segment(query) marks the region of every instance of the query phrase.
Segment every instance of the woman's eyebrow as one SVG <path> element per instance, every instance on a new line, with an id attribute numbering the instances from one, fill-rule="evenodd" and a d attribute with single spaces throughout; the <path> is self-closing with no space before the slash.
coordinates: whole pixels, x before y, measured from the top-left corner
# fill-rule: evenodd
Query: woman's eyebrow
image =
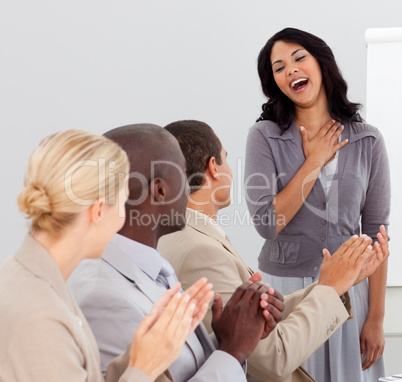
<path id="1" fill-rule="evenodd" d="M 291 56 L 293 56 L 299 51 L 304 49 L 302 48 L 300 48 L 298 49 L 293 52 L 292 52 Z M 282 60 L 278 60 L 274 62 L 273 62 L 271 66 L 275 65 L 274 64 L 282 62 Z"/>
<path id="2" fill-rule="evenodd" d="M 302 48 L 300 48 L 296 50 L 290 55 L 293 56 L 299 51 L 304 49 Z"/>

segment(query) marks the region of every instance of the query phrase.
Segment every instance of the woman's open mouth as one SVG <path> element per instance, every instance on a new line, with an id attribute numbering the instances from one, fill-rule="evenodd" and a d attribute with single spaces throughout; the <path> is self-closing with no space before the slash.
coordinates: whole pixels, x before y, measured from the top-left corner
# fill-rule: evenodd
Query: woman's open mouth
<path id="1" fill-rule="evenodd" d="M 306 78 L 299 78 L 295 80 L 290 84 L 290 85 L 293 91 L 297 92 L 302 90 L 306 87 L 308 83 L 308 79 Z"/>

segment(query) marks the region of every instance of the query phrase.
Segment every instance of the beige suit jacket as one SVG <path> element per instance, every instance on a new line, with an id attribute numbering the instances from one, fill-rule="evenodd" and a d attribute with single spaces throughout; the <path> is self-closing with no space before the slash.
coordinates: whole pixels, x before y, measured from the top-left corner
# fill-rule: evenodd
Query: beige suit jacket
<path id="1" fill-rule="evenodd" d="M 266 339 L 262 340 L 248 360 L 248 373 L 253 377 L 265 382 L 304 382 L 313 380 L 300 366 L 305 360 L 327 340 L 334 331 L 338 328 L 350 317 L 351 309 L 348 295 L 346 304 L 343 303 L 333 288 L 314 284 L 309 287 L 285 297 L 285 308 L 283 319 Z M 234 291 L 240 284 L 248 279 L 253 272 L 245 263 L 233 247 L 228 238 L 223 237 L 209 221 L 191 209 L 187 209 L 187 227 L 182 231 L 164 236 L 159 240 L 158 249 L 172 265 L 184 289 L 203 276 L 213 283 L 215 292 L 220 293 L 225 304 Z M 205 326 L 211 331 L 211 320 L 212 314 L 210 310 L 204 321 Z"/>
<path id="2" fill-rule="evenodd" d="M 100 371 L 99 353 L 95 339 L 84 316 L 75 302 L 68 286 L 65 282 L 57 265 L 52 256 L 28 234 L 18 252 L 4 263 L 0 270 L 0 381 L 9 382 L 17 381 L 22 382 L 77 382 L 120 381 L 151 382 L 150 378 L 137 368 L 130 368 L 125 370 L 128 363 L 128 355 L 117 358 L 112 364 L 104 379 Z M 171 381 L 168 374 L 157 378 L 161 382 Z"/>

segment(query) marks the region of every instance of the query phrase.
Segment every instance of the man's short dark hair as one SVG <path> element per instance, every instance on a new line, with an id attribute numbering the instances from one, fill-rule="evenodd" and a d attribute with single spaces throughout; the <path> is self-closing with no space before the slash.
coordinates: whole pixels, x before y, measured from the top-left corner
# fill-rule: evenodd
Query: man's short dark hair
<path id="1" fill-rule="evenodd" d="M 179 143 L 187 164 L 187 175 L 191 193 L 200 189 L 204 182 L 205 177 L 204 173 L 207 168 L 210 158 L 214 157 L 218 165 L 222 163 L 221 153 L 222 145 L 219 139 L 210 126 L 203 122 L 194 120 L 184 120 L 171 123 L 164 128 L 175 136 Z"/>

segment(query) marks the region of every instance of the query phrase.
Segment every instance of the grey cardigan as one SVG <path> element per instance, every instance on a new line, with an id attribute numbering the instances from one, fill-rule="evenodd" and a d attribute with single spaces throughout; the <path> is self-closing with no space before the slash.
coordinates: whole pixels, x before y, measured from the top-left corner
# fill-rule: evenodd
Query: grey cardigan
<path id="1" fill-rule="evenodd" d="M 294 122 L 282 135 L 277 124 L 271 121 L 259 121 L 250 129 L 247 140 L 245 174 L 245 196 L 255 227 L 260 235 L 266 240 L 259 257 L 259 269 L 272 275 L 301 277 L 318 275 L 322 259 L 322 249 L 326 248 L 332 253 L 353 234 L 365 233 L 375 240 L 380 225 L 384 224 L 387 229 L 390 210 L 390 180 L 388 159 L 382 134 L 375 127 L 362 123 L 345 123 L 342 139 L 349 138 L 349 143 L 339 151 L 338 169 L 327 197 L 320 181 L 316 181 L 303 205 L 294 217 L 277 236 L 276 231 L 276 218 L 273 199 L 290 181 L 305 161 L 300 134 Z"/>

